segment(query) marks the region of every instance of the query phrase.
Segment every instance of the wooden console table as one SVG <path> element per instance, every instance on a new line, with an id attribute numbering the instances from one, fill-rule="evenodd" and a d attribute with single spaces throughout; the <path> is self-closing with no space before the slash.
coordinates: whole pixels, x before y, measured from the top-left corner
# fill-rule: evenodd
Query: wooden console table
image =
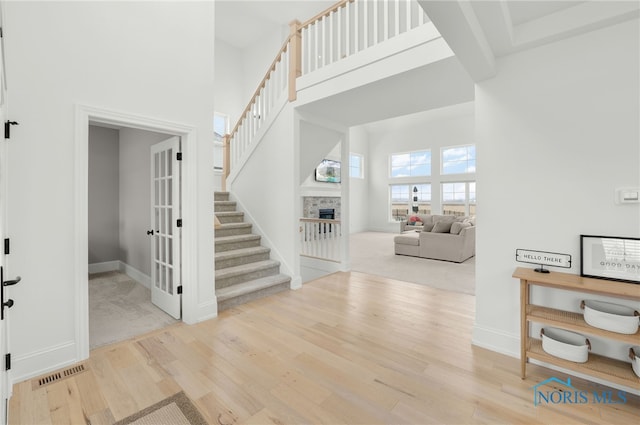
<path id="1" fill-rule="evenodd" d="M 640 300 L 640 285 L 599 279 L 587 278 L 572 274 L 555 272 L 545 274 L 536 272 L 532 269 L 518 267 L 513 274 L 514 278 L 520 279 L 521 327 L 521 379 L 526 378 L 526 366 L 528 359 L 534 359 L 633 388 L 640 388 L 640 378 L 634 374 L 630 363 L 589 353 L 589 360 L 585 363 L 577 363 L 552 356 L 543 351 L 541 341 L 530 336 L 530 322 L 540 323 L 584 334 L 602 337 L 634 346 L 640 345 L 640 330 L 631 335 L 612 332 L 590 326 L 584 320 L 582 314 L 530 304 L 530 287 L 534 285 L 579 292 L 598 294 L 627 299 Z"/>

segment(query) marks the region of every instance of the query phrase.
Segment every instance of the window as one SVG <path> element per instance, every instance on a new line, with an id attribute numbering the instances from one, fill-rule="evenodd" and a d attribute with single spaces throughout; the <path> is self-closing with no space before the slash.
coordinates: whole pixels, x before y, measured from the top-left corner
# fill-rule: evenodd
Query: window
<path id="1" fill-rule="evenodd" d="M 429 214 L 431 211 L 431 184 L 404 184 L 400 185 L 390 185 L 390 216 L 392 221 L 402 221 L 412 214 Z"/>
<path id="2" fill-rule="evenodd" d="M 442 206 L 443 214 L 448 215 L 464 216 L 465 215 L 475 215 L 476 211 L 476 182 L 453 182 L 451 183 L 442 183 Z"/>
<path id="3" fill-rule="evenodd" d="M 363 155 L 351 153 L 349 159 L 349 176 L 355 178 L 364 178 L 363 171 Z"/>
<path id="4" fill-rule="evenodd" d="M 467 145 L 465 146 L 461 146 L 446 148 L 442 148 L 441 154 L 442 154 L 441 168 L 442 174 L 451 174 L 476 173 L 476 150 L 475 145 Z"/>
<path id="5" fill-rule="evenodd" d="M 224 114 L 214 113 L 214 120 L 213 124 L 214 130 L 214 170 L 220 172 L 223 168 L 223 157 L 224 153 L 223 146 L 223 138 L 228 132 L 229 120 L 228 116 Z"/>
<path id="6" fill-rule="evenodd" d="M 391 155 L 391 170 L 390 174 L 392 178 L 420 176 L 427 176 L 431 175 L 431 150 L 425 150 Z"/>

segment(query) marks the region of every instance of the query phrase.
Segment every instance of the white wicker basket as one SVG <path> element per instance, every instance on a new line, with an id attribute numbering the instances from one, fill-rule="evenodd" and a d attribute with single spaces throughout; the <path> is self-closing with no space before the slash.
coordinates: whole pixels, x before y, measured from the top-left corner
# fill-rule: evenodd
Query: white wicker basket
<path id="1" fill-rule="evenodd" d="M 589 340 L 582 335 L 562 329 L 548 327 L 541 329 L 542 347 L 544 351 L 551 355 L 571 361 L 581 363 L 588 361 L 588 353 L 591 348 Z"/>
<path id="2" fill-rule="evenodd" d="M 630 307 L 620 305 L 611 303 L 594 300 L 586 300 L 581 302 L 580 307 L 584 309 L 584 319 L 586 323 L 594 327 L 618 333 L 627 334 L 633 334 L 637 332 L 640 322 L 639 313 Z"/>
<path id="3" fill-rule="evenodd" d="M 636 347 L 631 347 L 629 350 L 629 356 L 632 361 L 632 368 L 635 374 L 639 377 L 640 377 L 640 346 L 634 346 Z"/>

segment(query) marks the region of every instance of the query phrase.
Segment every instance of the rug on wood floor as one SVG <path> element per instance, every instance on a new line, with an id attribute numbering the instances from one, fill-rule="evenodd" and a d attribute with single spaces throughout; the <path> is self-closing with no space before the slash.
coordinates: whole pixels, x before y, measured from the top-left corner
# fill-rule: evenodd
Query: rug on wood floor
<path id="1" fill-rule="evenodd" d="M 350 235 L 350 246 L 351 266 L 352 270 L 409 282 L 416 283 L 440 289 L 468 294 L 475 295 L 475 256 L 462 263 L 456 263 L 394 254 L 394 237 L 401 233 L 363 232 Z"/>
<path id="2" fill-rule="evenodd" d="M 182 391 L 124 419 L 113 425 L 207 425 L 207 422 L 185 394 Z"/>

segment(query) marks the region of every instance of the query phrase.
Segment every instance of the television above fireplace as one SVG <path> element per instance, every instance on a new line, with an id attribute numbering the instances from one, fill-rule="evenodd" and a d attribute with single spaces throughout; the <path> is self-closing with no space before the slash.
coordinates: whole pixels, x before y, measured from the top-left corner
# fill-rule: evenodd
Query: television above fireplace
<path id="1" fill-rule="evenodd" d="M 341 181 L 341 165 L 340 161 L 324 159 L 318 166 L 315 170 L 315 180 L 319 182 L 340 183 Z"/>

